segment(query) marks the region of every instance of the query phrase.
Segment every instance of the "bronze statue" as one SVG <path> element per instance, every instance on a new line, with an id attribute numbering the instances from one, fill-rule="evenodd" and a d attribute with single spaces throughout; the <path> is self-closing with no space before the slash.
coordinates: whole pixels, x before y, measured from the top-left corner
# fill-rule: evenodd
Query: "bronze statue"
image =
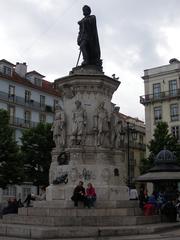
<path id="1" fill-rule="evenodd" d="M 100 58 L 100 49 L 98 35 L 96 24 L 96 17 L 93 15 L 89 15 L 91 14 L 91 10 L 89 6 L 86 5 L 82 8 L 83 12 L 84 18 L 78 22 L 79 26 L 79 33 L 78 37 L 77 42 L 80 47 L 80 54 L 82 51 L 83 59 L 82 66 L 87 65 L 93 65 L 100 66 L 100 68 L 102 64 L 102 60 Z"/>

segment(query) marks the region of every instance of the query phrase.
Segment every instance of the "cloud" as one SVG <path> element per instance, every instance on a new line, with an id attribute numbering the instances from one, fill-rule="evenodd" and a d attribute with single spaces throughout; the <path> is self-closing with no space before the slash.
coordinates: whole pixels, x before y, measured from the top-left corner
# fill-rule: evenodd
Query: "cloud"
<path id="1" fill-rule="evenodd" d="M 1 2 L 0 29 L 1 33 L 0 38 L 0 49 L 1 57 L 13 62 L 27 62 L 29 70 L 35 69 L 52 81 L 54 76 L 59 77 L 67 75 L 72 68 L 76 63 L 79 51 L 76 42 L 78 31 L 78 26 L 77 22 L 83 17 L 82 12 L 82 6 L 86 4 L 91 6 L 92 14 L 96 15 L 104 69 L 104 73 L 111 76 L 114 73 L 119 76 L 122 83 L 112 99 L 120 106 L 123 113 L 144 119 L 144 114 L 143 107 L 139 102 L 139 96 L 144 94 L 143 80 L 141 78 L 144 69 L 154 67 L 168 63 L 169 59 L 174 57 L 180 58 L 179 44 L 180 36 L 180 18 L 179 14 L 180 4 L 180 0 L 161 0 L 155 1 L 133 0 L 113 0 L 109 1 L 97 0 L 43 0 L 40 4 L 39 0 L 7 0 Z"/>

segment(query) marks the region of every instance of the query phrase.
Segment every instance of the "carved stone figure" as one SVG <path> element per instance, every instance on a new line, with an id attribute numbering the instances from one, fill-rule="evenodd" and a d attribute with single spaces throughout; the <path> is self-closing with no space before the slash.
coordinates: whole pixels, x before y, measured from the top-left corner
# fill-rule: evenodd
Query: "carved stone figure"
<path id="1" fill-rule="evenodd" d="M 108 183 L 110 176 L 110 170 L 108 168 L 104 168 L 102 171 L 101 176 L 104 182 Z"/>
<path id="2" fill-rule="evenodd" d="M 97 133 L 97 145 L 99 146 L 104 144 L 105 139 L 107 136 L 109 132 L 109 119 L 107 110 L 104 107 L 104 102 L 101 102 L 96 110 L 96 113 L 94 117 L 94 129 Z"/>
<path id="3" fill-rule="evenodd" d="M 87 119 L 87 114 L 85 109 L 81 106 L 81 102 L 77 100 L 78 101 L 75 101 L 76 108 L 73 110 L 72 117 L 72 144 L 79 145 L 83 144 L 83 138 L 85 134 L 86 125 Z"/>
<path id="4" fill-rule="evenodd" d="M 93 15 L 89 15 L 91 14 L 91 10 L 89 6 L 85 5 L 82 10 L 83 10 L 83 12 L 84 18 L 78 22 L 79 26 L 79 33 L 77 41 L 83 56 L 83 60 L 82 65 L 95 65 L 100 66 L 102 65 L 102 61 L 100 59 L 100 49 L 98 35 L 96 23 L 96 17 Z"/>
<path id="5" fill-rule="evenodd" d="M 64 174 L 56 178 L 53 182 L 53 184 L 59 184 L 63 183 L 67 184 L 68 182 L 68 174 Z"/>
<path id="6" fill-rule="evenodd" d="M 53 139 L 55 143 L 57 149 L 62 148 L 60 147 L 64 147 L 65 143 L 65 114 L 62 108 L 60 107 L 62 106 L 57 105 L 56 107 L 55 114 L 55 118 L 51 129 L 53 132 Z"/>
<path id="7" fill-rule="evenodd" d="M 78 170 L 75 166 L 74 168 L 72 168 L 69 174 L 70 179 L 73 183 L 74 182 L 78 179 Z"/>
<path id="8" fill-rule="evenodd" d="M 111 116 L 110 124 L 111 126 L 111 147 L 119 148 L 120 146 L 121 137 L 122 129 L 122 122 L 119 116 L 118 117 L 119 111 L 119 107 L 115 107 L 113 112 Z"/>

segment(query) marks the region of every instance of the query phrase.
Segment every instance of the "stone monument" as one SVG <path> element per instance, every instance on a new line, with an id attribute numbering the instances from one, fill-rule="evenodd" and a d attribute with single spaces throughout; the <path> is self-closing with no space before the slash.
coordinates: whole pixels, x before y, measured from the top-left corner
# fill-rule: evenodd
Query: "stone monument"
<path id="1" fill-rule="evenodd" d="M 68 202 L 71 198 L 74 188 L 80 180 L 83 181 L 85 186 L 90 182 L 95 186 L 97 194 L 97 202 L 100 201 L 106 204 L 119 200 L 128 200 L 128 188 L 125 183 L 127 175 L 124 153 L 120 148 L 120 135 L 122 124 L 117 118 L 116 114 L 119 109 L 111 102 L 112 96 L 120 84 L 120 82 L 114 78 L 109 77 L 104 74 L 102 70 L 102 61 L 100 58 L 100 49 L 96 24 L 96 17 L 91 15 L 91 10 L 89 6 L 84 6 L 83 9 L 84 18 L 78 22 L 79 26 L 79 33 L 77 42 L 80 47 L 80 53 L 79 58 L 82 52 L 83 61 L 81 65 L 73 68 L 69 75 L 55 80 L 55 86 L 61 92 L 62 100 L 62 106 L 57 106 L 56 110 L 54 123 L 52 128 L 54 139 L 56 146 L 52 152 L 52 162 L 50 168 L 49 180 L 50 184 L 47 190 L 47 201 L 58 200 Z"/>

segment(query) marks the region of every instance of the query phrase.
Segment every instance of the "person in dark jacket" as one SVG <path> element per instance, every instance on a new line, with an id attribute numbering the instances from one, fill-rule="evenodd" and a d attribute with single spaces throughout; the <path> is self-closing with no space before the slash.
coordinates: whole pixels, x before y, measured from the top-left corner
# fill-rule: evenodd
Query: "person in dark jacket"
<path id="1" fill-rule="evenodd" d="M 85 203 L 85 197 L 86 199 L 85 194 L 85 188 L 83 187 L 83 183 L 81 180 L 77 186 L 76 186 L 74 190 L 73 195 L 71 198 L 72 201 L 74 201 L 74 206 L 77 207 L 78 205 L 78 201 L 83 201 L 81 202 Z"/>
<path id="2" fill-rule="evenodd" d="M 18 213 L 18 203 L 15 197 L 11 198 L 9 198 L 8 202 L 8 206 L 3 209 L 2 214 L 3 215 L 7 214 Z"/>

